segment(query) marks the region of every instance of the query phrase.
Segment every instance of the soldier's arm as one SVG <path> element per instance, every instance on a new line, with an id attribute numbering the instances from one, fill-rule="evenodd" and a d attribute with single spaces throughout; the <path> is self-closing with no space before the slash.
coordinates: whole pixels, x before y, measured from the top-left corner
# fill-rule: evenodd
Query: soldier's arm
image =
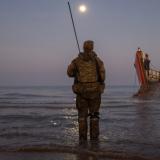
<path id="1" fill-rule="evenodd" d="M 103 82 L 105 81 L 105 69 L 103 61 L 98 57 L 97 56 L 97 61 L 99 69 L 99 75 L 102 83 Z"/>
<path id="2" fill-rule="evenodd" d="M 76 75 L 76 67 L 74 59 L 68 67 L 67 71 L 67 75 L 70 77 L 75 77 Z"/>

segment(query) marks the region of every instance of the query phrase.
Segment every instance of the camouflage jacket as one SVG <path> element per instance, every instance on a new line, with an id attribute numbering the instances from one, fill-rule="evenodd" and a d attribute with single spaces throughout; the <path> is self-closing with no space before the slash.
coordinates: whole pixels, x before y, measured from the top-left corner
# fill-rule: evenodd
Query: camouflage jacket
<path id="1" fill-rule="evenodd" d="M 96 53 L 93 52 L 92 57 L 86 57 L 84 53 L 80 53 L 77 58 L 74 59 L 68 67 L 67 72 L 68 76 L 71 77 L 75 77 L 75 79 L 78 74 L 78 71 L 84 66 L 81 66 L 81 64 L 85 63 L 86 65 L 84 65 L 85 68 L 83 69 L 89 72 L 89 69 L 88 67 L 87 69 L 87 63 L 93 62 L 91 63 L 95 64 L 95 69 L 98 75 L 96 76 L 98 77 L 96 81 L 99 82 L 104 83 L 105 79 L 105 68 L 103 62 L 96 54 Z M 90 76 L 89 74 L 85 74 L 86 78 Z M 90 72 L 94 72 L 94 68 L 92 66 L 92 70 Z"/>
<path id="2" fill-rule="evenodd" d="M 74 93 L 79 94 L 87 94 L 88 97 L 94 93 L 103 93 L 105 86 L 104 82 L 105 80 L 105 68 L 102 60 L 101 60 L 93 51 L 92 56 L 88 57 L 83 53 L 80 53 L 77 58 L 74 59 L 68 67 L 67 72 L 67 73 L 69 77 L 73 77 L 75 81 L 74 80 L 74 84 L 72 87 Z M 81 74 L 81 70 L 85 72 Z M 89 92 L 88 94 L 86 93 Z"/>

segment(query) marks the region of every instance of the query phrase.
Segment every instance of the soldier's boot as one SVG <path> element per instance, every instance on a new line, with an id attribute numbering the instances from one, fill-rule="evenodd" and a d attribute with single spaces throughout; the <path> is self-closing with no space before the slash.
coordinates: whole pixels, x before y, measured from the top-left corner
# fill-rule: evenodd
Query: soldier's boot
<path id="1" fill-rule="evenodd" d="M 99 114 L 100 113 L 96 112 L 92 114 L 91 113 L 90 120 L 90 140 L 97 141 L 99 138 Z"/>
<path id="2" fill-rule="evenodd" d="M 87 139 L 87 127 L 88 129 L 87 122 L 87 118 L 79 118 L 78 123 L 79 121 L 79 136 L 80 144 L 82 141 L 82 143 L 86 141 Z"/>

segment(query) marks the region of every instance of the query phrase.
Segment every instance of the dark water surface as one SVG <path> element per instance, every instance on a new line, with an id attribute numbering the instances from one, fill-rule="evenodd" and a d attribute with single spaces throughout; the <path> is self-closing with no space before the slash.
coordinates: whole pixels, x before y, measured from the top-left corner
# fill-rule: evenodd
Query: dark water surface
<path id="1" fill-rule="evenodd" d="M 108 159 L 151 159 L 156 160 L 160 159 L 160 89 L 153 97 L 149 96 L 138 98 L 133 98 L 132 95 L 137 91 L 137 87 L 127 86 L 118 86 L 108 87 L 102 98 L 102 106 L 100 111 L 101 115 L 100 124 L 100 141 L 92 144 L 89 140 L 87 146 L 79 146 L 78 137 L 78 133 L 77 112 L 75 106 L 75 96 L 72 92 L 69 86 L 59 86 L 57 87 L 0 87 L 0 159 L 6 160 L 15 159 L 19 160 L 34 159 L 48 159 L 46 160 L 55 159 L 66 160 L 71 159 L 75 160 L 88 159 L 101 159 L 99 160 Z"/>

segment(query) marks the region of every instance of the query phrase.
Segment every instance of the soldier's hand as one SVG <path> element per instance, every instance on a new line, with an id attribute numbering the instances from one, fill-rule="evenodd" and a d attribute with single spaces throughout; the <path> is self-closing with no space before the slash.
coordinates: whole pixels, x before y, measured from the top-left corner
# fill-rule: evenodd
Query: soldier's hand
<path id="1" fill-rule="evenodd" d="M 68 69 L 73 71 L 75 68 L 75 67 L 74 63 L 71 63 L 68 67 Z"/>
<path id="2" fill-rule="evenodd" d="M 68 66 L 67 73 L 69 77 L 74 77 L 75 75 L 75 65 L 76 64 L 72 63 Z"/>

